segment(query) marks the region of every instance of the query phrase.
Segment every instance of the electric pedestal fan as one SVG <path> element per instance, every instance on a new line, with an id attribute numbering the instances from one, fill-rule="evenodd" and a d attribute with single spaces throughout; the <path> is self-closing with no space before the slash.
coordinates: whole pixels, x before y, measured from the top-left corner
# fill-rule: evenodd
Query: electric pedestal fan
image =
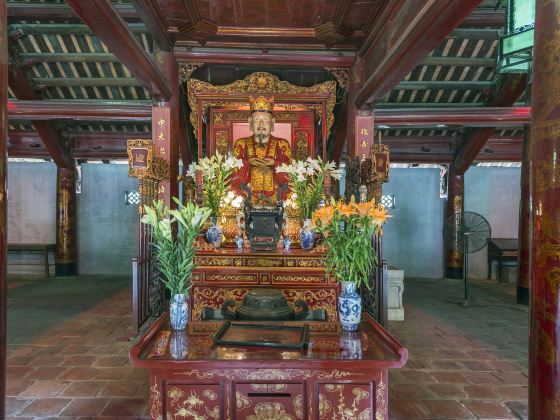
<path id="1" fill-rule="evenodd" d="M 482 215 L 472 212 L 464 212 L 460 213 L 456 213 L 448 218 L 444 224 L 443 233 L 444 241 L 449 249 L 460 252 L 464 255 L 463 269 L 464 291 L 464 297 L 463 306 L 468 306 L 469 302 L 468 285 L 468 254 L 476 252 L 484 248 L 487 244 L 488 239 L 491 237 L 491 229 L 489 223 Z"/>

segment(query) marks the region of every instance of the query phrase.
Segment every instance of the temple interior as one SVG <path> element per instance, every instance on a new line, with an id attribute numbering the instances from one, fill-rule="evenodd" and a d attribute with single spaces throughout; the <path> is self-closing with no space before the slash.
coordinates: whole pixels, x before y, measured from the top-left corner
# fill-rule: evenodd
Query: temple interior
<path id="1" fill-rule="evenodd" d="M 558 337 L 560 270 L 560 112 L 560 0 L 97 0 L 0 0 L 0 343 L 0 419 L 379 419 L 560 419 L 560 394 Z"/>

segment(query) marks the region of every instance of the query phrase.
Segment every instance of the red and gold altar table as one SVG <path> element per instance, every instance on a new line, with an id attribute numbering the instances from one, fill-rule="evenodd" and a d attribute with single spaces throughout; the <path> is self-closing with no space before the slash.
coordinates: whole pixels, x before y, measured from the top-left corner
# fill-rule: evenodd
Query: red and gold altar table
<path id="1" fill-rule="evenodd" d="M 181 418 L 236 419 L 373 419 L 380 420 L 388 418 L 388 369 L 403 367 L 409 354 L 401 344 L 368 315 L 364 314 L 359 330 L 355 333 L 343 333 L 338 322 L 308 322 L 309 332 L 308 345 L 301 349 L 219 346 L 213 344 L 212 335 L 223 323 L 190 321 L 185 334 L 172 333 L 169 344 L 161 356 L 150 356 L 157 338 L 170 332 L 167 314 L 163 314 L 130 351 L 130 359 L 133 366 L 150 369 L 150 414 L 152 420 Z M 302 325 L 294 321 L 278 323 L 276 325 Z"/>
<path id="2" fill-rule="evenodd" d="M 337 311 L 338 285 L 334 278 L 326 274 L 324 252 L 319 246 L 310 251 L 294 248 L 289 252 L 258 252 L 246 250 L 238 251 L 234 248 L 225 248 L 200 250 L 196 252 L 191 299 L 191 319 L 197 321 L 202 320 L 204 309 L 220 309 L 225 300 L 232 299 L 240 303 L 248 290 L 265 287 L 281 290 L 291 304 L 298 299 L 305 301 L 310 310 L 325 309 L 327 321 L 337 321 Z"/>

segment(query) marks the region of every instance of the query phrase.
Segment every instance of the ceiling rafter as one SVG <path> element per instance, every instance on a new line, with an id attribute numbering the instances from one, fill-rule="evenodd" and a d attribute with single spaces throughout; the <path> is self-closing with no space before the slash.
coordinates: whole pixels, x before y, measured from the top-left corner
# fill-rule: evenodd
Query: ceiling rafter
<path id="1" fill-rule="evenodd" d="M 167 22 L 157 1 L 158 0 L 130 0 L 138 12 L 141 19 L 146 25 L 161 51 L 172 51 L 174 43 L 174 38 L 167 32 Z"/>
<path id="2" fill-rule="evenodd" d="M 332 45 L 351 37 L 354 31 L 344 26 L 344 21 L 350 9 L 352 2 L 351 0 L 338 0 L 333 16 L 330 20 L 318 26 L 314 27 L 314 32 L 317 39 L 328 45 Z"/>
<path id="3" fill-rule="evenodd" d="M 150 93 L 154 100 L 168 100 L 172 94 L 167 82 L 150 56 L 140 45 L 114 7 L 110 0 L 65 0 L 96 35 L 120 60 L 128 69 L 143 85 Z"/>
<path id="4" fill-rule="evenodd" d="M 31 120 L 34 126 L 52 158 L 58 167 L 68 168 L 72 168 L 72 160 L 68 152 L 65 148 L 62 140 L 53 126 L 47 121 Z M 39 95 L 36 92 L 34 86 L 25 73 L 23 69 L 19 64 L 19 60 L 14 53 L 10 53 L 9 60 L 8 85 L 15 96 L 23 100 L 37 100 L 41 103 Z M 9 116 L 10 105 L 8 102 L 8 114 Z"/>
<path id="5" fill-rule="evenodd" d="M 468 0 L 458 3 L 451 0 L 442 0 L 430 2 L 402 2 L 398 0 L 391 0 L 387 8 L 392 12 L 381 16 L 380 21 L 374 28 L 360 51 L 360 55 L 364 57 L 366 72 L 370 75 L 357 95 L 355 101 L 358 108 L 363 107 L 368 103 L 377 102 L 381 99 L 427 56 L 434 48 L 474 10 L 481 0 Z M 389 20 L 396 12 L 409 17 L 404 22 Z"/>
<path id="6" fill-rule="evenodd" d="M 465 173 L 487 142 L 488 138 L 493 134 L 493 129 L 489 128 L 478 128 L 473 131 L 460 147 L 453 162 L 457 173 L 461 174 Z M 506 74 L 501 84 L 499 89 L 490 103 L 491 107 L 510 107 L 516 102 L 526 89 L 526 74 Z M 493 108 L 496 109 L 514 110 L 517 108 Z M 488 107 L 481 109 L 491 112 Z M 530 120 L 525 123 L 530 123 Z"/>
<path id="7" fill-rule="evenodd" d="M 183 5 L 190 23 L 179 27 L 178 31 L 195 39 L 202 43 L 204 43 L 208 37 L 217 35 L 218 31 L 218 25 L 214 22 L 201 16 L 198 5 L 197 0 L 183 0 Z"/>

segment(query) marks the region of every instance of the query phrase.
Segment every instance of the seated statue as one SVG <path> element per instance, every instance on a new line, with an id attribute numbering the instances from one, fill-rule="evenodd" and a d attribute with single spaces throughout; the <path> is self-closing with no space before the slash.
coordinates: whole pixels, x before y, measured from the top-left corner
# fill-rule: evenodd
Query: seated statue
<path id="1" fill-rule="evenodd" d="M 232 182 L 232 187 L 239 195 L 242 191 L 241 183 L 248 185 L 252 192 L 252 201 L 253 205 L 270 206 L 275 206 L 276 193 L 282 186 L 288 184 L 288 176 L 284 173 L 277 173 L 275 168 L 284 163 L 290 163 L 292 156 L 290 145 L 287 140 L 273 136 L 274 124 L 273 108 L 274 104 L 273 99 L 260 96 L 255 99 L 250 96 L 250 106 L 251 114 L 248 120 L 252 136 L 237 139 L 234 145 L 234 155 L 243 161 L 243 167 L 237 171 Z M 283 193 L 281 199 L 285 201 L 287 194 L 287 188 Z"/>

